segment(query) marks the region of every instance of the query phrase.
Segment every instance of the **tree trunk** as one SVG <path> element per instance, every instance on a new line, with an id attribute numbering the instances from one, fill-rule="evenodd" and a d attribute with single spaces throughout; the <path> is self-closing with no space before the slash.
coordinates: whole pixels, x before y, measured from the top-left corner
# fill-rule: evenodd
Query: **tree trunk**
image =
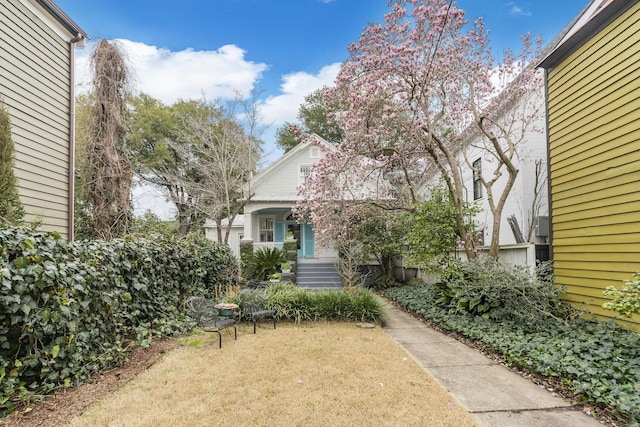
<path id="1" fill-rule="evenodd" d="M 181 204 L 176 204 L 178 212 L 179 232 L 179 236 L 186 236 L 190 231 L 190 216 L 189 209 L 185 206 Z"/>

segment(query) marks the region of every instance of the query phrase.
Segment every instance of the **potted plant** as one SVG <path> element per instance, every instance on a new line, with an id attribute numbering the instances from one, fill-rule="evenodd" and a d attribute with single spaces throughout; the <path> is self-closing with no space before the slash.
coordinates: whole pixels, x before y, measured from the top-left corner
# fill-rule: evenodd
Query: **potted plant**
<path id="1" fill-rule="evenodd" d="M 287 263 L 284 263 L 281 265 L 282 273 L 290 273 L 291 271 L 291 264 Z"/>
<path id="2" fill-rule="evenodd" d="M 282 274 L 278 272 L 277 272 L 270 275 L 270 281 L 273 282 L 278 282 L 281 280 L 282 276 Z"/>
<path id="3" fill-rule="evenodd" d="M 237 310 L 239 306 L 237 304 L 233 303 L 220 303 L 214 306 L 218 311 L 218 315 L 228 317 L 236 315 L 235 314 L 235 310 Z"/>
<path id="4" fill-rule="evenodd" d="M 285 239 L 288 240 L 292 240 L 294 237 L 293 232 L 288 231 L 286 232 L 285 233 Z"/>

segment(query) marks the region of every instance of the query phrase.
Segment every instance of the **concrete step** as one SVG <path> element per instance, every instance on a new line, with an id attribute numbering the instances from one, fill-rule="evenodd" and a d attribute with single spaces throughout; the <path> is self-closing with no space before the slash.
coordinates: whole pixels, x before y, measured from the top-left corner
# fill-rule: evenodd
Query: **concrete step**
<path id="1" fill-rule="evenodd" d="M 297 285 L 303 288 L 311 290 L 338 289 L 342 288 L 341 278 L 334 264 L 324 263 L 303 264 L 298 264 L 296 273 Z"/>

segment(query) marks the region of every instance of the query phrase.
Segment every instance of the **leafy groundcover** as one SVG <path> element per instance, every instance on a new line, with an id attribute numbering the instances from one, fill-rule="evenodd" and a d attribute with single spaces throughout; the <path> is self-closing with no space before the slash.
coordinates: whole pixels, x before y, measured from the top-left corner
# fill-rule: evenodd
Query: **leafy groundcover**
<path id="1" fill-rule="evenodd" d="M 596 406 L 608 412 L 621 423 L 637 426 L 640 421 L 640 334 L 623 329 L 612 322 L 602 322 L 579 319 L 570 320 L 566 323 L 550 319 L 534 330 L 512 322 L 500 322 L 466 314 L 455 314 L 433 304 L 437 296 L 432 286 L 424 285 L 414 285 L 387 289 L 385 296 L 437 325 L 446 331 L 464 336 L 485 349 L 504 355 L 509 365 L 552 379 L 556 383 L 560 382 L 565 389 L 573 393 L 575 402 Z"/>

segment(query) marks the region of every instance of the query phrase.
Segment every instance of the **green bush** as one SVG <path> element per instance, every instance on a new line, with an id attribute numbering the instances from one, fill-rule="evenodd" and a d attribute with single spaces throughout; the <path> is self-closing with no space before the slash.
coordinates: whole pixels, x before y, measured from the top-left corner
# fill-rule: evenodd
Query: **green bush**
<path id="1" fill-rule="evenodd" d="M 229 248 L 201 238 L 190 238 L 176 243 L 142 240 L 84 241 L 70 243 L 55 233 L 46 233 L 23 227 L 0 230 L 0 262 L 2 283 L 0 293 L 0 414 L 11 412 L 16 402 L 33 394 L 49 393 L 57 387 L 82 383 L 88 376 L 105 368 L 121 364 L 126 357 L 129 345 L 134 342 L 146 347 L 154 337 L 182 333 L 192 329 L 193 323 L 182 307 L 185 296 L 193 294 L 214 294 L 236 283 L 237 263 Z"/>
<path id="2" fill-rule="evenodd" d="M 603 304 L 603 308 L 617 312 L 624 318 L 631 318 L 633 314 L 640 314 L 640 272 L 636 272 L 631 281 L 624 281 L 625 285 L 619 290 L 616 288 L 611 286 L 607 287 L 603 293 L 604 296 L 613 300 Z"/>
<path id="3" fill-rule="evenodd" d="M 1 99 L 0 102 L 0 225 L 9 224 L 19 224 L 24 215 L 24 210 L 20 201 L 14 169 L 14 159 L 15 149 L 11 134 L 11 128 L 10 117 Z"/>
<path id="4" fill-rule="evenodd" d="M 280 267 L 282 263 L 286 262 L 285 252 L 277 248 L 264 247 L 254 252 L 244 260 L 245 266 L 244 277 L 249 280 L 263 281 L 268 280 L 271 275 L 277 272 L 280 272 Z"/>
<path id="5" fill-rule="evenodd" d="M 330 320 L 379 322 L 384 315 L 384 308 L 380 299 L 366 289 L 358 289 L 352 292 L 347 292 L 342 290 L 320 291 L 308 291 L 290 283 L 278 283 L 267 286 L 264 290 L 244 292 L 234 296 L 234 301 L 242 307 L 243 303 L 249 301 L 259 301 L 266 307 L 275 309 L 278 317 L 291 320 L 297 323 L 308 320 Z"/>
<path id="6" fill-rule="evenodd" d="M 610 409 L 614 415 L 631 424 L 640 420 L 640 334 L 623 329 L 611 322 L 599 322 L 582 319 L 571 319 L 564 322 L 550 320 L 545 322 L 545 327 L 533 329 L 515 320 L 509 321 L 497 320 L 468 313 L 454 312 L 435 303 L 440 296 L 437 287 L 428 285 L 414 285 L 386 290 L 385 295 L 399 304 L 434 322 L 446 331 L 464 336 L 476 342 L 478 346 L 503 354 L 510 365 L 544 376 L 556 378 L 575 395 L 574 399 L 578 402 Z"/>
<path id="7" fill-rule="evenodd" d="M 570 308 L 562 305 L 559 297 L 563 290 L 553 284 L 552 275 L 532 275 L 527 267 L 518 267 L 502 263 L 490 257 L 480 257 L 467 262 L 452 259 L 448 265 L 442 270 L 439 281 L 435 286 L 438 296 L 434 302 L 441 307 L 458 314 L 472 314 L 499 321 L 514 321 L 531 328 L 544 327 L 544 321 L 551 319 L 563 319 L 570 315 Z"/>
<path id="8" fill-rule="evenodd" d="M 290 283 L 277 283 L 269 286 L 265 289 L 269 308 L 275 309 L 278 317 L 292 320 L 298 323 L 307 320 L 314 320 L 310 302 L 311 294 L 304 289 Z"/>

